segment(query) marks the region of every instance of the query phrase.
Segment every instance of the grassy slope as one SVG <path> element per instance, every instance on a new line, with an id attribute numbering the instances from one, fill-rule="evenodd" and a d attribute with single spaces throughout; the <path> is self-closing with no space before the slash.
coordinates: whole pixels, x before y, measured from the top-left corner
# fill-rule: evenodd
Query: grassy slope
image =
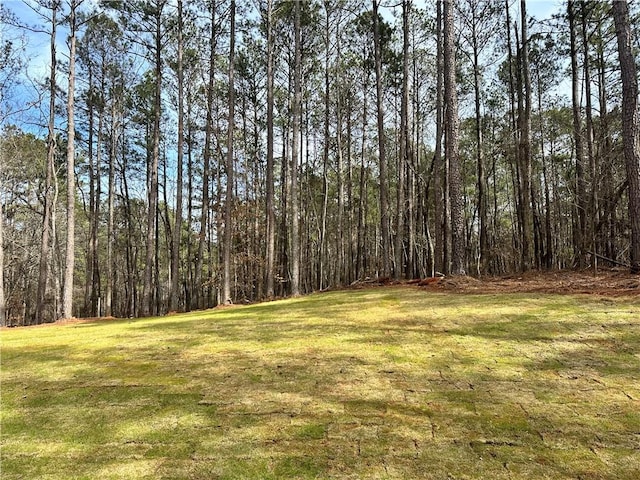
<path id="1" fill-rule="evenodd" d="M 152 319 L 2 330 L 2 479 L 246 479 L 319 478 L 636 479 L 640 470 L 640 300 L 555 296 L 433 294 L 406 287 L 320 294 L 293 300 Z"/>

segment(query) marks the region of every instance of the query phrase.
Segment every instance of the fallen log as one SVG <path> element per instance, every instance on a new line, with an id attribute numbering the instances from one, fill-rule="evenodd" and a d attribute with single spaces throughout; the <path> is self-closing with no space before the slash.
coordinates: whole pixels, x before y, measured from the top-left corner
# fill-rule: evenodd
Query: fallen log
<path id="1" fill-rule="evenodd" d="M 589 251 L 585 252 L 587 253 L 601 259 L 612 263 L 621 266 L 628 268 L 631 268 L 631 265 L 612 259 L 606 257 L 597 253 Z"/>

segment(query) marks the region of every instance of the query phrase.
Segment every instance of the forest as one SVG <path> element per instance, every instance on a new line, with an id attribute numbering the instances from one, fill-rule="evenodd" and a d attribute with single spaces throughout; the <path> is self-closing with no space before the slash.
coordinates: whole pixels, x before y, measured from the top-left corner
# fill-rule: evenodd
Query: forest
<path id="1" fill-rule="evenodd" d="M 400 280 L 447 275 L 498 276 L 516 272 L 619 267 L 640 274 L 640 137 L 638 93 L 640 2 L 564 0 L 552 15 L 540 17 L 531 12 L 543 2 L 504 0 L 417 1 L 405 0 L 244 0 L 27 0 L 7 3 L 1 7 L 0 94 L 0 323 L 10 325 L 40 324 L 71 317 L 138 317 L 292 296 L 374 280 Z"/>

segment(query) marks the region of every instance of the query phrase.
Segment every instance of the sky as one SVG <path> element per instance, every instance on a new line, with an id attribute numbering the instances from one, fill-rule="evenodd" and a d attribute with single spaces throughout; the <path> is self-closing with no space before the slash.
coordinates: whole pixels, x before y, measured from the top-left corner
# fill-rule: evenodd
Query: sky
<path id="1" fill-rule="evenodd" d="M 50 54 L 49 36 L 45 33 L 26 32 L 27 48 L 25 55 L 28 65 L 28 78 L 27 85 L 35 80 L 40 82 L 49 76 Z M 35 0 L 0 0 L 3 7 L 8 9 L 14 13 L 22 23 L 29 25 L 39 25 L 48 30 L 47 19 L 36 13 Z M 547 18 L 563 9 L 564 0 L 527 0 L 527 7 L 529 15 L 542 19 Z M 63 62 L 68 50 L 66 43 L 67 32 L 62 26 L 58 28 L 57 47 L 59 57 Z M 414 0 L 417 7 L 419 7 L 435 0 Z M 511 0 L 513 10 L 517 12 L 519 0 Z M 96 4 L 100 0 L 85 0 L 85 5 Z M 63 85 L 66 79 L 59 75 L 58 82 Z M 50 13 L 45 10 L 44 15 Z M 250 0 L 239 0 L 241 2 Z M 504 0 L 495 0 L 501 2 Z"/>
<path id="2" fill-rule="evenodd" d="M 564 6 L 564 2 L 557 0 L 528 0 L 527 5 L 528 13 L 533 16 L 540 19 L 550 18 L 552 15 L 561 11 L 565 8 Z"/>
<path id="3" fill-rule="evenodd" d="M 46 73 L 49 60 L 49 40 L 45 34 L 28 34 L 30 51 L 29 57 L 32 61 L 32 72 Z M 28 6 L 37 4 L 34 0 L 0 0 L 2 5 L 15 13 L 18 19 L 29 25 L 43 25 L 43 19 Z M 563 9 L 563 0 L 527 0 L 527 8 L 529 14 L 539 19 L 549 18 L 553 14 Z M 66 49 L 65 40 L 65 31 L 60 27 L 58 37 L 58 52 L 63 54 Z M 415 0 L 415 4 L 419 6 L 423 5 L 432 0 Z M 99 0 L 85 0 L 85 4 L 97 4 Z M 511 0 L 514 5 L 513 8 L 517 8 L 517 0 Z"/>

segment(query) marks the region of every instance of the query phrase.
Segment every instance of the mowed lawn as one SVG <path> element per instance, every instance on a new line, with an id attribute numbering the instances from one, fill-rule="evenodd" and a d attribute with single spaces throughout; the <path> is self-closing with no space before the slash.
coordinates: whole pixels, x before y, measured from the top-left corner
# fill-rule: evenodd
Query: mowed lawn
<path id="1" fill-rule="evenodd" d="M 527 294 L 477 295 L 435 293 L 406 286 L 317 294 L 302 298 L 152 319 L 108 321 L 2 330 L 1 392 L 2 450 L 0 479 L 313 479 L 640 479 L 640 299 Z"/>

